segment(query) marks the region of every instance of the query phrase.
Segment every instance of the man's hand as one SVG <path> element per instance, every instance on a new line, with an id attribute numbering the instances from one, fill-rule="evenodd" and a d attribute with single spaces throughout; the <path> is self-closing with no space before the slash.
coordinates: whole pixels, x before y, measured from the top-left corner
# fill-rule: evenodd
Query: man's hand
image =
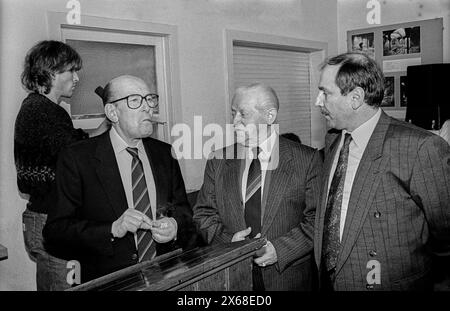
<path id="1" fill-rule="evenodd" d="M 249 235 L 251 231 L 251 227 L 248 227 L 247 229 L 240 231 L 236 232 L 233 236 L 231 242 L 235 242 L 245 240 L 245 238 Z"/>
<path id="2" fill-rule="evenodd" d="M 273 264 L 277 262 L 277 256 L 276 251 L 273 245 L 270 241 L 267 241 L 266 245 L 264 246 L 256 252 L 256 256 L 257 256 L 254 260 L 254 262 L 258 265 L 262 267 Z"/>
<path id="3" fill-rule="evenodd" d="M 231 242 L 235 242 L 245 240 L 245 239 L 251 232 L 251 227 L 248 227 L 247 229 L 237 232 L 233 235 Z M 254 238 L 256 239 L 261 237 L 261 235 L 259 232 Z"/>
<path id="4" fill-rule="evenodd" d="M 151 224 L 152 222 L 149 217 L 141 212 L 131 208 L 129 208 L 115 221 L 113 222 L 111 230 L 113 237 L 118 238 L 122 238 L 127 232 L 136 233 L 137 229 L 142 229 L 147 230 L 151 229 Z"/>
<path id="5" fill-rule="evenodd" d="M 153 240 L 159 243 L 164 243 L 168 242 L 172 240 L 176 237 L 177 233 L 177 223 L 175 219 L 171 217 L 164 217 L 162 218 L 152 222 L 152 225 L 150 229 L 152 233 Z"/>

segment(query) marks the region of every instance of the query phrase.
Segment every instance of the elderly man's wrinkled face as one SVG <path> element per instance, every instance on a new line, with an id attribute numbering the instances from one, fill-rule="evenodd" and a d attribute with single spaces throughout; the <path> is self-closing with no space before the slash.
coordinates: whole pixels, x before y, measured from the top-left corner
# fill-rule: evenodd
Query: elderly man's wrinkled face
<path id="1" fill-rule="evenodd" d="M 233 98 L 232 107 L 233 124 L 235 129 L 237 142 L 245 146 L 255 147 L 258 143 L 258 136 L 260 128 L 259 124 L 267 124 L 267 120 L 264 116 L 264 111 L 256 107 L 257 103 L 257 97 L 252 92 L 247 92 L 242 94 L 238 94 Z"/>
<path id="2" fill-rule="evenodd" d="M 153 113 L 153 108 L 150 108 L 145 98 L 139 108 L 135 109 L 130 108 L 127 103 L 127 99 L 123 99 L 113 104 L 108 105 L 114 105 L 112 117 L 108 116 L 113 123 L 120 136 L 127 141 L 131 141 L 150 136 L 153 131 L 153 124 L 151 120 Z M 151 93 L 145 82 L 139 79 L 128 78 L 124 78 L 117 81 L 115 81 L 110 102 L 134 94 L 145 96 Z"/>

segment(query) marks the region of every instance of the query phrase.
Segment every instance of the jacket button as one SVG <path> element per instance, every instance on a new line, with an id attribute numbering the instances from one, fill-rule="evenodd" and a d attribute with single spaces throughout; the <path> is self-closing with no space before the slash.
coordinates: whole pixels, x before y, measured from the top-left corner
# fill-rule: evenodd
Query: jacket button
<path id="1" fill-rule="evenodd" d="M 377 211 L 374 213 L 374 217 L 376 218 L 380 218 L 381 214 L 379 211 Z"/>
<path id="2" fill-rule="evenodd" d="M 374 289 L 374 285 L 370 284 L 366 284 L 366 289 L 369 290 L 373 290 Z"/>
<path id="3" fill-rule="evenodd" d="M 131 260 L 137 260 L 138 256 L 136 253 L 134 253 L 131 258 L 133 259 Z"/>
<path id="4" fill-rule="evenodd" d="M 371 257 L 375 257 L 377 254 L 378 253 L 374 250 L 371 250 L 369 253 L 369 254 Z"/>

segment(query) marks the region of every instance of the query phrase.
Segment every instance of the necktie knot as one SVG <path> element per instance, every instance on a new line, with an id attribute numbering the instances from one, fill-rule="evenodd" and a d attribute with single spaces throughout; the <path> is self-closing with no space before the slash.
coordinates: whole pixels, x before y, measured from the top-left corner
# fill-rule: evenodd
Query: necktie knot
<path id="1" fill-rule="evenodd" d="M 345 135 L 344 142 L 344 147 L 346 147 L 346 149 L 349 145 L 352 139 L 352 137 L 350 133 L 346 133 Z"/>
<path id="2" fill-rule="evenodd" d="M 127 147 L 126 149 L 129 154 L 134 158 L 138 158 L 138 149 L 136 148 L 131 147 Z"/>
<path id="3" fill-rule="evenodd" d="M 260 154 L 261 150 L 261 148 L 259 147 L 254 147 L 256 148 L 252 148 L 253 158 L 254 159 L 258 159 L 258 155 Z"/>

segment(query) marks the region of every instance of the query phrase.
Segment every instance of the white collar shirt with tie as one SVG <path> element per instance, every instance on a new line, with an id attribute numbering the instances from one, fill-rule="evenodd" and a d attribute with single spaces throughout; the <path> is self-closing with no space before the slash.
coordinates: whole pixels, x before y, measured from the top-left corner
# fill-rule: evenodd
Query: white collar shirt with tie
<path id="1" fill-rule="evenodd" d="M 378 109 L 375 115 L 352 132 L 342 131 L 342 133 L 337 151 L 336 151 L 329 177 L 328 184 L 328 192 L 331 185 L 331 182 L 338 162 L 339 154 L 344 142 L 345 133 L 350 133 L 352 138 L 349 148 L 349 154 L 346 174 L 344 184 L 340 220 L 340 240 L 342 240 L 343 232 L 353 183 L 359 164 L 369 141 L 372 134 L 378 122 L 381 115 L 381 109 Z"/>
<path id="2" fill-rule="evenodd" d="M 276 142 L 277 142 L 278 136 L 277 132 L 273 129 L 271 135 L 264 141 L 259 145 L 260 151 L 258 157 L 260 161 L 261 165 L 261 199 L 263 198 L 264 184 L 268 165 Z M 245 161 L 245 165 L 242 178 L 242 183 L 241 189 L 242 201 L 245 202 L 245 197 L 246 193 L 247 185 L 248 172 L 252 161 L 254 157 L 254 154 L 251 147 L 245 147 L 245 154 L 246 156 Z"/>
<path id="3" fill-rule="evenodd" d="M 129 147 L 138 149 L 138 155 L 142 163 L 150 201 L 151 205 L 152 215 L 156 215 L 156 188 L 149 160 L 142 141 L 141 139 L 136 146 L 129 146 L 118 134 L 114 127 L 111 127 L 110 133 L 109 133 L 112 145 L 117 162 L 127 202 L 127 208 L 134 208 L 132 188 L 131 165 L 133 158 L 130 153 L 125 149 Z M 135 240 L 137 246 L 137 238 L 135 233 Z"/>

